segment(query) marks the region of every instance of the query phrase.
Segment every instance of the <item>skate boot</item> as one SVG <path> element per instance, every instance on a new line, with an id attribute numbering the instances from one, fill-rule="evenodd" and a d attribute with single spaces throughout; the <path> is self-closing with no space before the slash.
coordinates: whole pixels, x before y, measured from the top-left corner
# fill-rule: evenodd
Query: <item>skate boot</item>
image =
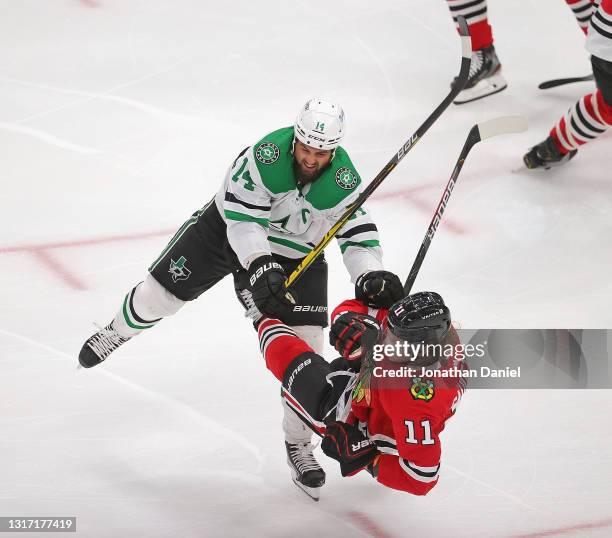
<path id="1" fill-rule="evenodd" d="M 549 136 L 546 140 L 533 147 L 523 156 L 523 160 L 528 169 L 535 169 L 540 168 L 549 169 L 554 166 L 562 165 L 572 159 L 576 154 L 578 150 L 574 150 L 562 155 L 552 137 Z"/>
<path id="2" fill-rule="evenodd" d="M 507 83 L 505 79 L 501 74 L 501 66 L 493 45 L 473 52 L 472 56 L 469 76 L 468 81 L 465 87 L 454 100 L 454 104 L 464 104 L 502 91 L 507 87 Z M 456 82 L 457 78 L 455 78 L 453 84 Z"/>
<path id="3" fill-rule="evenodd" d="M 309 496 L 314 500 L 318 502 L 320 494 L 320 488 L 325 484 L 325 473 L 316 460 L 313 455 L 313 447 L 311 443 L 299 443 L 293 444 L 285 442 L 287 454 L 287 462 L 290 468 L 293 482 Z"/>
<path id="4" fill-rule="evenodd" d="M 131 338 L 121 336 L 114 328 L 112 322 L 111 323 L 90 337 L 83 346 L 79 354 L 79 362 L 83 367 L 88 368 L 92 367 L 103 361 L 116 349 Z"/>

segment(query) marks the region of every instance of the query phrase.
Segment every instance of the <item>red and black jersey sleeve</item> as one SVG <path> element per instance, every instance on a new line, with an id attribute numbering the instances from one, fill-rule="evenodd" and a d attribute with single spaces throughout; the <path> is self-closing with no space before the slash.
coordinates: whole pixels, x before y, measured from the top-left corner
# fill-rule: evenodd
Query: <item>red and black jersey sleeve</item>
<path id="1" fill-rule="evenodd" d="M 441 448 L 438 432 L 439 425 L 435 417 L 419 413 L 411 414 L 409 419 L 397 414 L 393 419 L 393 429 L 398 455 L 384 454 L 379 459 L 377 480 L 388 487 L 409 492 L 415 495 L 426 495 L 436 484 L 439 476 Z"/>
<path id="2" fill-rule="evenodd" d="M 438 415 L 422 408 L 426 403 L 418 402 L 414 405 L 404 405 L 395 398 L 388 397 L 384 398 L 387 415 L 391 421 L 393 436 L 373 436 L 387 445 L 387 450 L 379 457 L 377 480 L 382 484 L 391 488 L 409 492 L 415 495 L 425 495 L 435 486 L 438 480 L 440 465 L 441 448 L 439 434 L 444 426 L 444 420 L 440 421 Z M 395 396 L 400 396 L 399 392 L 394 390 Z"/>
<path id="3" fill-rule="evenodd" d="M 445 426 L 446 420 L 452 416 L 459 403 L 465 385 L 456 380 L 450 382 L 417 378 L 407 378 L 403 387 L 394 386 L 386 389 L 382 383 L 375 389 L 377 398 L 372 400 L 378 408 L 370 412 L 371 419 L 368 423 L 370 438 L 380 445 L 383 453 L 379 459 L 377 481 L 389 487 L 409 492 L 416 495 L 426 495 L 437 483 L 440 469 L 441 447 L 440 435 Z"/>

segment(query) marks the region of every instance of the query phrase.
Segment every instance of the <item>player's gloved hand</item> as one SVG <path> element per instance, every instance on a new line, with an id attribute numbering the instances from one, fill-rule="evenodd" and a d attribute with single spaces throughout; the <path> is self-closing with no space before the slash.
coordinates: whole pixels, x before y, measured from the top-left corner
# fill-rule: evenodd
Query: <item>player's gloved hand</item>
<path id="1" fill-rule="evenodd" d="M 297 301 L 295 292 L 289 289 L 285 289 L 284 284 L 286 279 L 286 275 L 281 265 L 276 262 L 272 256 L 268 255 L 264 255 L 257 258 L 250 263 L 248 270 L 249 284 L 251 288 L 252 298 L 260 312 L 271 317 L 282 318 Z"/>
<path id="2" fill-rule="evenodd" d="M 377 320 L 369 315 L 352 312 L 346 312 L 336 318 L 330 327 L 329 340 L 331 345 L 346 359 L 350 361 L 361 359 L 377 342 L 381 327 Z"/>
<path id="3" fill-rule="evenodd" d="M 379 453 L 375 444 L 362 433 L 357 426 L 348 424 L 340 421 L 336 421 L 327 424 L 325 434 L 321 446 L 324 453 L 328 456 L 336 460 L 340 463 L 341 473 L 343 477 L 352 476 L 372 463 Z"/>
<path id="4" fill-rule="evenodd" d="M 398 276 L 391 272 L 382 270 L 380 271 L 370 271 L 363 274 L 357 279 L 355 286 L 355 297 L 369 306 L 373 308 L 389 308 L 396 302 L 404 297 L 404 293 L 403 286 Z"/>

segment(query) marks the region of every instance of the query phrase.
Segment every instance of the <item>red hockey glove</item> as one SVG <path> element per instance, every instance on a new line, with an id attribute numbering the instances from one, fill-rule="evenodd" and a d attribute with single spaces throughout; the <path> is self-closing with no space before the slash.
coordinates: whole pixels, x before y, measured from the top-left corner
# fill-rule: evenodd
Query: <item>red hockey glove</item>
<path id="1" fill-rule="evenodd" d="M 329 339 L 331 345 L 345 358 L 350 361 L 361 359 L 369 349 L 371 349 L 377 341 L 381 327 L 377 320 L 369 315 L 352 312 L 346 312 L 335 319 L 330 328 Z"/>
<path id="2" fill-rule="evenodd" d="M 326 431 L 321 446 L 324 453 L 339 462 L 342 476 L 345 477 L 354 475 L 371 464 L 379 453 L 374 443 L 369 439 L 355 426 L 339 421 L 329 423 L 326 427 Z"/>

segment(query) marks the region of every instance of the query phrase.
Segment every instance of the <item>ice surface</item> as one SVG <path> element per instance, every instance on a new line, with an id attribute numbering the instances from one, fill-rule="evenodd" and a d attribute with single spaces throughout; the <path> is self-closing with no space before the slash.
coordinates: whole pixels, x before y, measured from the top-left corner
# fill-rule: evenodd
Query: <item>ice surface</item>
<path id="1" fill-rule="evenodd" d="M 0 516 L 78 516 L 78 535 L 91 537 L 312 536 L 607 536 L 612 533 L 610 391 L 472 391 L 444 435 L 442 478 L 432 493 L 423 499 L 385 489 L 364 475 L 342 480 L 334 461 L 320 457 L 329 477 L 318 505 L 293 487 L 284 459 L 277 383 L 265 369 L 256 340 L 233 297 L 232 284 L 226 280 L 195 303 L 127 345 L 100 368 L 76 371 L 76 355 L 85 338 L 112 318 L 122 299 L 183 220 L 212 197 L 234 155 L 269 131 L 289 124 L 307 98 L 318 95 L 341 101 L 349 120 L 346 146 L 364 179 L 372 178 L 445 95 L 459 65 L 460 47 L 444 1 L 213 2 L 144 0 L 4 1 L 0 21 L 0 150 L 2 167 L 0 227 Z M 439 290 L 463 327 L 611 328 L 612 204 L 610 134 L 583 148 L 570 164 L 553 172 L 515 172 L 527 147 L 541 141 L 567 107 L 593 87 L 589 82 L 542 92 L 536 88 L 541 80 L 589 73 L 582 35 L 562 0 L 492 0 L 489 11 L 509 88 L 489 99 L 449 109 L 388 179 L 369 206 L 380 228 L 387 267 L 406 276 L 467 132 L 473 124 L 499 115 L 524 114 L 530 119 L 529 131 L 480 143 L 468 159 L 414 289 Z M 335 245 L 330 246 L 330 305 L 353 293 Z"/>

